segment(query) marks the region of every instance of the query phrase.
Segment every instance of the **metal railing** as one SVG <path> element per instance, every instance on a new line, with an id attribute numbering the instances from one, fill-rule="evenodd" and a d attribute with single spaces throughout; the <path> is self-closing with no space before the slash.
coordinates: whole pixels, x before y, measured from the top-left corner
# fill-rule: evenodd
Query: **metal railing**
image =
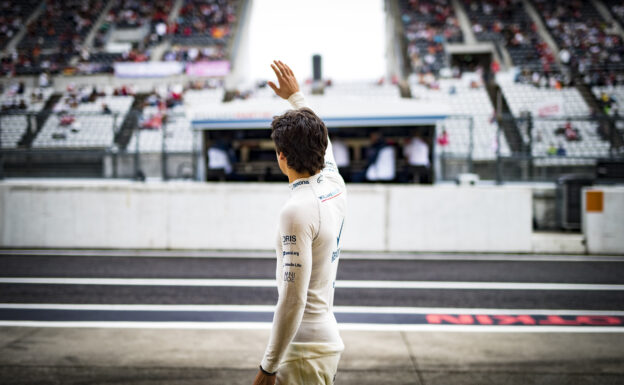
<path id="1" fill-rule="evenodd" d="M 608 117 L 578 116 L 544 117 L 534 117 L 528 113 L 519 118 L 511 116 L 502 116 L 497 119 L 494 134 L 491 128 L 483 130 L 485 116 L 454 116 L 441 121 L 436 125 L 438 139 L 443 129 L 454 126 L 447 146 L 436 145 L 437 181 L 455 180 L 460 173 L 477 173 L 484 179 L 491 179 L 501 183 L 508 181 L 552 181 L 562 174 L 573 172 L 593 173 L 596 162 L 601 159 L 624 159 L 624 146 L 622 142 L 624 131 L 624 118 L 618 116 Z M 484 132 L 491 137 L 492 146 L 489 152 L 483 141 Z M 516 130 L 516 134 L 512 135 L 504 130 Z M 514 143 L 510 140 L 515 137 L 520 137 Z M 459 139 L 462 144 L 453 143 Z M 474 154 L 477 147 L 479 154 Z M 480 141 L 474 138 L 480 136 Z"/>
<path id="2" fill-rule="evenodd" d="M 490 115 L 475 115 L 451 116 L 437 123 L 431 151 L 437 181 L 453 180 L 461 173 L 477 173 L 483 179 L 490 179 L 502 183 L 508 181 L 552 181 L 562 174 L 572 172 L 592 172 L 598 159 L 624 159 L 622 139 L 624 132 L 624 117 L 602 117 L 576 116 L 541 118 L 525 114 L 521 117 L 503 116 L 496 120 Z M 90 176 L 94 177 L 143 179 L 147 177 L 155 177 L 165 180 L 181 178 L 196 179 L 199 174 L 200 144 L 200 132 L 193 132 L 183 113 L 167 115 L 161 126 L 153 131 L 139 128 L 140 123 L 133 123 L 133 139 L 127 148 L 120 148 L 112 141 L 100 146 L 66 146 L 59 138 L 59 146 L 43 147 L 24 146 L 24 138 L 50 133 L 37 126 L 36 113 L 1 113 L 0 118 L 0 179 L 6 175 L 33 175 L 40 171 L 45 175 Z M 10 148 L 2 145 L 3 131 L 9 129 L 10 116 L 24 116 L 20 124 L 24 124 L 20 145 Z M 192 135 L 190 148 L 172 148 L 170 138 L 172 132 L 179 134 L 186 127 Z M 121 115 L 113 114 L 109 129 L 111 138 L 116 137 L 124 119 Z M 158 147 L 145 148 L 140 137 L 149 134 L 159 136 Z M 566 138 L 565 128 L 568 124 L 581 137 L 576 141 L 570 133 Z M 104 116 L 100 113 L 73 113 L 77 120 L 86 116 Z M 448 135 L 448 145 L 437 143 L 445 129 Z M 67 130 L 71 134 L 70 126 L 58 130 Z M 511 138 L 521 138 L 514 143 Z M 47 119 L 59 119 L 53 115 Z M 512 136 L 509 130 L 517 130 Z M 58 165 L 58 173 L 52 169 Z"/>

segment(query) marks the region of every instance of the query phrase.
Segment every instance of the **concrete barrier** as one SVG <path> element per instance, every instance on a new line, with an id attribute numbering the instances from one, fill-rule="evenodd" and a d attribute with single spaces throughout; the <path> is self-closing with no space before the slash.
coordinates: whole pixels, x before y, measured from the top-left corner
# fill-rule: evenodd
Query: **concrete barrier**
<path id="1" fill-rule="evenodd" d="M 187 249 L 233 249 L 248 250 L 271 249 L 275 246 L 277 219 L 280 208 L 290 194 L 286 184 L 252 183 L 139 182 L 107 180 L 10 180 L 0 183 L 0 247 Z M 496 186 L 480 187 L 371 185 L 348 185 L 348 214 L 343 237 L 343 250 L 391 251 L 531 252 L 531 189 L 526 187 Z"/>
<path id="2" fill-rule="evenodd" d="M 586 241 L 587 249 L 590 254 L 624 254 L 624 187 L 607 187 L 595 186 L 582 189 L 582 224 L 583 232 Z"/>
<path id="3" fill-rule="evenodd" d="M 451 185 L 430 187 L 398 186 L 390 188 L 388 232 L 388 249 L 399 251 L 434 251 L 465 252 L 479 251 L 484 252 L 531 252 L 532 218 L 532 194 L 530 189 L 518 187 L 460 187 Z"/>

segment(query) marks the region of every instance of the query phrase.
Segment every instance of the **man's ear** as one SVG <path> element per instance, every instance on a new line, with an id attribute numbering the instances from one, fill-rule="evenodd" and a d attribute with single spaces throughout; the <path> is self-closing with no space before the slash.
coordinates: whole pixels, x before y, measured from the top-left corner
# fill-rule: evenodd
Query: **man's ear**
<path id="1" fill-rule="evenodd" d="M 286 160 L 286 157 L 283 152 L 278 152 L 277 155 L 279 159 L 283 161 Z"/>

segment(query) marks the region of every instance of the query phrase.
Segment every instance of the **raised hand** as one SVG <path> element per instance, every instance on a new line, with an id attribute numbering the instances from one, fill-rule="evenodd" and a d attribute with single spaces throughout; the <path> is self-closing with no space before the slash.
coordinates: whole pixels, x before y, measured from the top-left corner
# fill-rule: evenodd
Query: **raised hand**
<path id="1" fill-rule="evenodd" d="M 278 79 L 279 89 L 274 82 L 269 81 L 268 84 L 273 90 L 277 95 L 284 99 L 288 99 L 291 95 L 299 91 L 299 86 L 294 74 L 292 70 L 284 63 L 280 61 L 274 61 L 271 67 L 275 73 Z"/>

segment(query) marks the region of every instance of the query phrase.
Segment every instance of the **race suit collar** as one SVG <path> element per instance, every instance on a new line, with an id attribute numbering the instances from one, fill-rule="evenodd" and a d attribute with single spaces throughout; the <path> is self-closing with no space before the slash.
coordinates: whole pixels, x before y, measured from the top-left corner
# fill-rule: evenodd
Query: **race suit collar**
<path id="1" fill-rule="evenodd" d="M 299 187 L 304 185 L 308 185 L 313 181 L 314 181 L 322 175 L 321 172 L 318 173 L 309 177 L 304 178 L 300 178 L 296 180 L 289 184 L 289 187 L 291 191 L 293 191 Z"/>

